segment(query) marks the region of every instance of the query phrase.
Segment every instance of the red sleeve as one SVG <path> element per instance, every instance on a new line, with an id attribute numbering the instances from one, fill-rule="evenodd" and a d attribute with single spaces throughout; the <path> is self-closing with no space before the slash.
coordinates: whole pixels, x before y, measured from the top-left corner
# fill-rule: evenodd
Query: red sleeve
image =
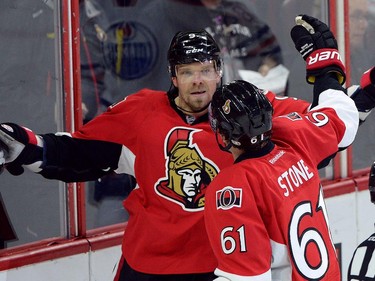
<path id="1" fill-rule="evenodd" d="M 306 101 L 291 97 L 278 96 L 272 92 L 269 91 L 265 93 L 265 94 L 268 99 L 271 103 L 274 109 L 274 116 L 278 116 L 285 115 L 292 112 L 297 112 L 303 114 L 307 112 L 309 108 L 310 104 Z"/>
<path id="2" fill-rule="evenodd" d="M 273 126 L 273 138 L 276 144 L 283 146 L 279 141 L 289 142 L 288 139 L 293 137 L 294 141 L 294 149 L 306 155 L 309 155 L 311 161 L 313 161 L 315 167 L 323 160 L 338 151 L 338 144 L 342 139 L 346 129 L 344 124 L 331 108 L 326 108 L 319 111 L 312 111 L 304 115 L 293 113 L 279 117 L 274 119 Z"/>
<path id="3" fill-rule="evenodd" d="M 161 92 L 144 89 L 134 94 L 130 95 L 120 102 L 114 105 L 109 107 L 107 111 L 92 120 L 86 124 L 79 130 L 74 133 L 73 137 L 85 139 L 93 139 L 113 142 L 122 144 L 130 148 L 131 146 L 136 144 L 136 140 L 139 130 L 142 130 L 142 124 L 147 117 L 151 114 L 156 114 L 153 109 L 154 107 L 157 112 L 158 105 L 162 102 L 167 102 L 167 96 L 165 99 L 161 98 L 161 94 L 166 96 L 166 92 Z M 142 109 L 147 107 L 147 111 Z"/>

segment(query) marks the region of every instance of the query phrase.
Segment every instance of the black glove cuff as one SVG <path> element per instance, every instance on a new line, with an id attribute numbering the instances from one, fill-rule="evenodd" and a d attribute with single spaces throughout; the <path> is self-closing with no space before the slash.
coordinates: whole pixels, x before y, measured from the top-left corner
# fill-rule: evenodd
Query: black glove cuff
<path id="1" fill-rule="evenodd" d="M 12 162 L 6 165 L 7 170 L 12 174 L 15 175 L 19 175 L 23 173 L 23 169 L 22 165 L 27 165 L 32 164 L 36 162 L 42 162 L 43 160 L 43 148 L 35 145 L 27 144 L 24 149 L 18 157 Z"/>
<path id="2" fill-rule="evenodd" d="M 311 70 L 306 70 L 306 79 L 307 83 L 312 84 L 314 84 L 316 80 L 316 77 L 321 76 L 323 76 L 328 73 L 332 73 L 336 74 L 334 76 L 338 82 L 342 85 L 345 83 L 346 79 L 346 75 L 344 71 L 339 67 L 335 65 L 330 65 L 332 66 L 328 66 L 321 69 Z"/>
<path id="3" fill-rule="evenodd" d="M 340 84 L 336 78 L 336 75 L 332 73 L 325 73 L 325 74 L 317 76 L 314 85 L 313 94 L 314 92 L 313 101 L 311 107 L 312 108 L 318 104 L 319 96 L 321 93 L 328 89 L 332 89 L 339 90 L 345 92 L 345 90 Z"/>

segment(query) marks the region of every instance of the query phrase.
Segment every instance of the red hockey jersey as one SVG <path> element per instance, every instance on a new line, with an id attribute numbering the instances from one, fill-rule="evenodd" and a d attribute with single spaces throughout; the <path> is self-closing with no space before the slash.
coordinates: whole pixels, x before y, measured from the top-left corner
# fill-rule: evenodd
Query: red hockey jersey
<path id="1" fill-rule="evenodd" d="M 273 119 L 273 133 L 272 140 L 275 145 L 271 152 L 256 158 L 240 157 L 235 164 L 222 170 L 209 186 L 206 195 L 205 219 L 208 235 L 215 254 L 218 259 L 218 266 L 215 273 L 231 281 L 312 280 L 340 280 L 340 270 L 330 235 L 317 165 L 322 160 L 337 151 L 338 146 L 349 145 L 354 139 L 358 124 L 358 114 L 353 103 L 343 92 L 328 90 L 320 94 L 320 104 L 306 115 L 293 113 Z"/>
<path id="2" fill-rule="evenodd" d="M 220 151 L 206 115 L 200 121 L 190 124 L 172 107 L 166 93 L 144 89 L 112 107 L 106 112 L 88 123 L 79 131 L 74 134 L 74 138 L 96 139 L 118 143 L 124 145 L 116 173 L 127 173 L 135 176 L 138 184 L 123 203 L 130 216 L 124 236 L 122 248 L 123 254 L 130 266 L 137 271 L 156 274 L 176 274 L 209 272 L 215 269 L 217 262 L 211 249 L 205 229 L 203 214 L 206 189 L 208 185 L 221 169 L 233 163 L 232 156 L 228 153 Z M 310 104 L 291 98 L 276 98 L 272 92 L 266 95 L 275 106 L 275 116 L 296 110 L 305 111 Z"/>

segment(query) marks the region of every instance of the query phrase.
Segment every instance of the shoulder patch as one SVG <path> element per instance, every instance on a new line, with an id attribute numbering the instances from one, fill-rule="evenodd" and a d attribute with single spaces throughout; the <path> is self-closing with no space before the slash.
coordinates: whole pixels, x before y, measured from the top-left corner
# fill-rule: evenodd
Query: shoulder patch
<path id="1" fill-rule="evenodd" d="M 287 118 L 293 121 L 302 120 L 302 117 L 296 112 L 291 112 L 293 113 L 288 113 L 290 114 L 286 115 Z"/>
<path id="2" fill-rule="evenodd" d="M 241 207 L 242 203 L 242 189 L 229 186 L 227 186 L 222 189 L 216 192 L 216 203 L 217 209 L 221 209 L 226 210 L 230 209 L 234 207 Z"/>

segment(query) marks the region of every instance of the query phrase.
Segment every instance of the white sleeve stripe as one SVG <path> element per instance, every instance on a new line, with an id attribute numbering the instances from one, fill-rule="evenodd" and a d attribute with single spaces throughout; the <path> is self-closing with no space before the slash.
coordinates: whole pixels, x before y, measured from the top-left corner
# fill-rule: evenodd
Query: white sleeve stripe
<path id="1" fill-rule="evenodd" d="M 134 153 L 124 146 L 122 146 L 122 149 L 121 154 L 119 159 L 118 168 L 114 171 L 118 174 L 125 173 L 130 175 L 135 176 L 134 169 L 135 157 Z"/>
<path id="2" fill-rule="evenodd" d="M 214 273 L 217 276 L 226 278 L 232 281 L 272 281 L 271 274 L 271 269 L 270 269 L 266 272 L 262 274 L 254 276 L 243 276 L 229 273 L 221 270 L 217 268 Z"/>
<path id="3" fill-rule="evenodd" d="M 354 140 L 358 129 L 359 121 L 359 114 L 357 109 L 353 100 L 347 96 L 344 92 L 338 90 L 328 89 L 321 93 L 319 97 L 319 104 L 311 110 L 315 111 L 322 108 L 328 107 L 333 108 L 336 112 L 338 116 L 344 123 L 346 128 L 343 137 L 340 141 L 338 147 L 346 147 L 350 145 Z"/>

